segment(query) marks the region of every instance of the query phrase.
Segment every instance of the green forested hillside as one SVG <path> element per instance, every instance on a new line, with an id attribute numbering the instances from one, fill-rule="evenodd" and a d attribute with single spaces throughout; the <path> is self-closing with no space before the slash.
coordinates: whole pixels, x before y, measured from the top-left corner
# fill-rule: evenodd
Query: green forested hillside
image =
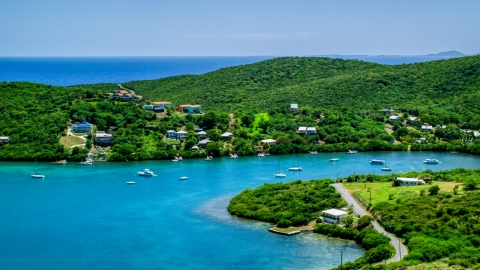
<path id="1" fill-rule="evenodd" d="M 360 111 L 368 111 L 389 107 L 401 110 L 437 116 L 442 119 L 447 117 L 450 122 L 463 123 L 466 128 L 480 128 L 480 56 L 472 56 L 445 60 L 393 66 L 375 64 L 354 60 L 308 57 L 279 58 L 248 65 L 221 69 L 217 71 L 197 76 L 179 76 L 156 80 L 128 82 L 123 85 L 152 100 L 168 100 L 175 104 L 188 103 L 200 103 L 205 110 L 216 110 L 235 111 L 239 109 L 265 111 L 273 107 L 284 107 L 291 103 L 298 103 L 301 107 L 306 106 L 329 109 L 344 107 Z M 112 89 L 112 85 L 98 85 L 89 87 L 108 90 Z"/>

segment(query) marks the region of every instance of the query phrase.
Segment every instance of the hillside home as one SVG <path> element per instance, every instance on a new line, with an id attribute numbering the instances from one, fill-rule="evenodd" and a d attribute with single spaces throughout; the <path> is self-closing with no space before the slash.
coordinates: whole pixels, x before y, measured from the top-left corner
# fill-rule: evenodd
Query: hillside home
<path id="1" fill-rule="evenodd" d="M 143 96 L 137 95 L 135 96 L 133 96 L 132 99 L 134 101 L 139 101 L 143 100 Z"/>
<path id="2" fill-rule="evenodd" d="M 421 130 L 427 132 L 431 132 L 433 131 L 433 127 L 430 125 L 422 125 L 421 128 Z"/>
<path id="3" fill-rule="evenodd" d="M 177 134 L 177 139 L 186 139 L 187 137 L 187 132 L 185 131 L 178 131 Z"/>
<path id="4" fill-rule="evenodd" d="M 408 119 L 410 124 L 411 124 L 417 120 L 419 118 L 417 117 L 409 117 Z"/>
<path id="5" fill-rule="evenodd" d="M 332 223 L 337 223 L 341 221 L 342 219 L 347 217 L 348 215 L 348 213 L 344 211 L 336 209 L 328 209 L 330 210 L 326 210 L 322 211 L 322 217 L 325 222 Z"/>
<path id="6" fill-rule="evenodd" d="M 203 147 L 207 146 L 210 142 L 210 140 L 208 139 L 204 139 L 202 140 L 201 140 L 198 142 L 198 146 L 202 146 Z"/>
<path id="7" fill-rule="evenodd" d="M 313 135 L 317 133 L 316 128 L 314 127 L 309 127 L 306 129 L 306 133 L 310 135 Z"/>
<path id="8" fill-rule="evenodd" d="M 306 134 L 307 130 L 307 127 L 303 126 L 300 126 L 297 131 L 297 133 L 302 134 Z"/>
<path id="9" fill-rule="evenodd" d="M 113 135 L 105 133 L 105 131 L 97 131 L 95 134 L 94 139 L 94 143 L 96 144 L 107 145 L 111 143 L 113 139 Z"/>
<path id="10" fill-rule="evenodd" d="M 394 186 L 409 186 L 424 185 L 425 183 L 425 181 L 417 178 L 407 178 L 397 177 L 397 178 L 394 182 Z"/>
<path id="11" fill-rule="evenodd" d="M 395 110 L 389 108 L 387 109 L 383 109 L 378 111 L 384 114 L 389 114 L 395 112 Z"/>
<path id="12" fill-rule="evenodd" d="M 196 105 L 186 104 L 182 104 L 184 105 L 180 105 L 177 107 L 177 111 L 183 113 L 193 114 L 197 114 L 202 113 L 201 109 L 201 105 Z"/>
<path id="13" fill-rule="evenodd" d="M 87 133 L 91 132 L 91 129 L 93 125 L 87 122 L 83 122 L 79 124 L 76 124 L 72 125 L 72 127 L 71 131 L 74 132 L 80 132 Z"/>
<path id="14" fill-rule="evenodd" d="M 143 108 L 145 110 L 153 110 L 153 105 L 144 105 Z"/>
<path id="15" fill-rule="evenodd" d="M 290 107 L 290 111 L 297 111 L 298 109 L 298 104 L 291 104 Z"/>
<path id="16" fill-rule="evenodd" d="M 202 139 L 206 137 L 206 132 L 205 131 L 201 131 L 196 134 L 200 137 L 198 138 L 202 138 Z"/>
<path id="17" fill-rule="evenodd" d="M 177 132 L 173 130 L 168 130 L 166 133 L 167 138 L 176 138 L 177 136 Z"/>
<path id="18" fill-rule="evenodd" d="M 221 134 L 221 139 L 225 140 L 229 140 L 233 135 L 233 134 L 229 132 L 224 132 L 226 133 Z"/>
<path id="19" fill-rule="evenodd" d="M 192 146 L 191 150 L 194 151 L 198 151 L 199 149 L 200 148 L 196 145 Z"/>
<path id="20" fill-rule="evenodd" d="M 132 99 L 132 95 L 130 94 L 122 94 L 121 101 L 130 101 Z"/>
<path id="21" fill-rule="evenodd" d="M 0 143 L 8 143 L 9 141 L 9 136 L 0 136 Z"/>
<path id="22" fill-rule="evenodd" d="M 167 107 L 171 107 L 172 106 L 171 102 L 167 102 L 164 101 L 160 102 L 152 102 L 153 107 L 153 111 L 157 112 L 163 112 L 165 111 Z"/>
<path id="23" fill-rule="evenodd" d="M 393 116 L 390 116 L 388 120 L 391 122 L 398 122 L 400 120 L 399 116 L 395 115 L 391 115 Z"/>

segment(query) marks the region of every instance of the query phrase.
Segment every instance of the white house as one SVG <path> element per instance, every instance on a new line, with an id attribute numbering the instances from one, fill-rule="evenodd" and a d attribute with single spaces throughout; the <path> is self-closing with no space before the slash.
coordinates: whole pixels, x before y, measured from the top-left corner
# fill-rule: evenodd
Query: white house
<path id="1" fill-rule="evenodd" d="M 221 138 L 225 140 L 226 140 L 230 139 L 233 135 L 233 134 L 229 132 L 224 132 L 226 133 L 221 134 Z"/>
<path id="2" fill-rule="evenodd" d="M 204 131 L 200 131 L 196 134 L 200 137 L 198 138 L 202 138 L 202 139 L 206 137 L 206 132 Z"/>
<path id="3" fill-rule="evenodd" d="M 348 216 L 348 213 L 344 211 L 336 209 L 328 209 L 330 210 L 326 210 L 322 211 L 322 214 L 323 220 L 329 223 L 336 223 L 340 221 L 344 218 Z"/>
<path id="4" fill-rule="evenodd" d="M 265 140 L 261 140 L 261 142 L 267 144 L 272 145 L 276 144 L 276 140 L 272 139 L 263 139 Z"/>
<path id="5" fill-rule="evenodd" d="M 397 177 L 396 181 L 394 182 L 400 186 L 412 186 L 421 185 L 425 184 L 425 181 L 417 178 L 407 178 Z"/>
<path id="6" fill-rule="evenodd" d="M 389 121 L 394 122 L 399 121 L 399 116 L 395 115 L 393 115 L 389 117 Z"/>
<path id="7" fill-rule="evenodd" d="M 0 136 L 0 143 L 8 143 L 9 141 L 9 136 Z"/>
<path id="8" fill-rule="evenodd" d="M 430 125 L 422 125 L 421 128 L 422 131 L 431 132 L 433 131 L 433 127 Z"/>
<path id="9" fill-rule="evenodd" d="M 303 126 L 300 126 L 297 131 L 297 133 L 301 134 L 305 134 L 307 131 L 307 127 Z"/>
<path id="10" fill-rule="evenodd" d="M 204 140 L 200 140 L 198 144 L 199 146 L 203 146 L 203 147 L 207 146 L 210 142 L 210 140 L 208 139 L 202 139 Z"/>
<path id="11" fill-rule="evenodd" d="M 290 107 L 290 111 L 297 111 L 298 109 L 298 104 L 291 104 Z"/>
<path id="12" fill-rule="evenodd" d="M 415 122 L 418 118 L 419 117 L 409 117 L 408 120 L 409 118 L 409 123 L 411 123 Z"/>

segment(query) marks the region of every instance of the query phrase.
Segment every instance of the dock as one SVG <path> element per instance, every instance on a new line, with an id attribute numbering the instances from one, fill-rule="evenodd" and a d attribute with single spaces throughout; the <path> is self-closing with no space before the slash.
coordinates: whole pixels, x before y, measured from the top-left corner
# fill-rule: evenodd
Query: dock
<path id="1" fill-rule="evenodd" d="M 268 231 L 275 233 L 289 236 L 297 234 L 301 232 L 301 230 L 288 230 L 275 227 L 267 229 L 270 230 Z"/>

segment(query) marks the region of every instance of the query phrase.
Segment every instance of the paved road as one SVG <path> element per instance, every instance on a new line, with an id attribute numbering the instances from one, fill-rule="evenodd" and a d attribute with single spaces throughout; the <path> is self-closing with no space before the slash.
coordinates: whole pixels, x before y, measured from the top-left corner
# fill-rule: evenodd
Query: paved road
<path id="1" fill-rule="evenodd" d="M 388 233 L 374 220 L 373 225 L 376 230 L 381 233 L 388 236 L 391 239 L 390 244 L 394 246 L 396 251 L 395 255 L 385 262 L 389 263 L 394 262 L 401 260 L 404 256 L 408 254 L 408 251 L 404 245 L 400 241 L 400 240 L 390 233 Z M 332 184 L 335 188 L 341 195 L 349 205 L 353 205 L 353 211 L 360 216 L 369 215 L 369 213 L 360 206 L 357 202 L 348 192 L 341 184 Z"/>

